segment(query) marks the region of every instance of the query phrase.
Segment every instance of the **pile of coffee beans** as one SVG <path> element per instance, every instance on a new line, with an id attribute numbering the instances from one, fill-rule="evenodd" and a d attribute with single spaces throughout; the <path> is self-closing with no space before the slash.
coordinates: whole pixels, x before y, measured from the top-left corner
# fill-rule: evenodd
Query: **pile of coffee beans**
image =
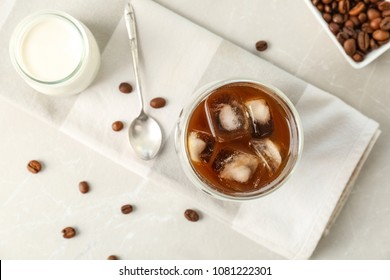
<path id="1" fill-rule="evenodd" d="M 359 62 L 363 61 L 367 53 L 378 48 L 383 45 L 389 42 L 390 38 L 390 3 L 383 0 L 364 0 L 360 1 L 352 0 L 311 0 L 312 4 L 321 12 L 323 18 L 328 24 L 329 28 L 343 47 L 345 51 L 354 61 Z"/>

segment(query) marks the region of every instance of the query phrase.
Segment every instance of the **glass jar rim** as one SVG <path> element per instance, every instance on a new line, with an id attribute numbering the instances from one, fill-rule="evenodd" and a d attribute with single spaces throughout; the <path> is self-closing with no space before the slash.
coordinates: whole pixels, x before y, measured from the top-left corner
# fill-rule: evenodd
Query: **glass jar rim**
<path id="1" fill-rule="evenodd" d="M 176 128 L 175 137 L 175 147 L 185 174 L 195 186 L 211 196 L 222 200 L 233 201 L 245 201 L 255 199 L 269 194 L 282 186 L 288 180 L 295 170 L 301 157 L 303 149 L 303 127 L 298 113 L 294 105 L 284 93 L 277 88 L 271 85 L 250 79 L 238 79 L 240 78 L 218 81 L 209 83 L 201 87 L 195 91 L 194 96 L 188 104 L 181 111 Z M 242 193 L 238 196 L 223 193 L 210 186 L 196 171 L 190 161 L 189 156 L 188 148 L 186 144 L 186 137 L 188 130 L 189 120 L 197 106 L 215 90 L 228 85 L 237 83 L 250 84 L 266 88 L 283 101 L 290 112 L 295 124 L 296 134 L 296 144 L 294 157 L 289 159 L 288 163 L 292 161 L 290 168 L 282 177 L 283 172 L 271 182 L 272 186 L 267 186 L 250 193 Z M 282 178 L 279 182 L 276 179 Z"/>
<path id="2" fill-rule="evenodd" d="M 26 17 L 17 25 L 11 38 L 10 45 L 10 51 L 12 60 L 18 71 L 24 76 L 31 80 L 40 84 L 49 85 L 54 85 L 61 84 L 70 80 L 80 71 L 88 54 L 88 41 L 87 36 L 81 24 L 78 20 L 66 13 L 61 11 L 55 10 L 45 9 L 32 14 Z M 40 20 L 46 16 L 53 16 L 59 19 L 64 21 L 72 26 L 76 30 L 78 35 L 80 35 L 80 39 L 82 46 L 81 55 L 76 67 L 65 77 L 57 80 L 47 81 L 38 79 L 32 75 L 28 73 L 21 64 L 18 58 L 18 54 L 20 53 L 20 45 L 24 37 L 29 31 L 32 24 L 36 23 Z"/>

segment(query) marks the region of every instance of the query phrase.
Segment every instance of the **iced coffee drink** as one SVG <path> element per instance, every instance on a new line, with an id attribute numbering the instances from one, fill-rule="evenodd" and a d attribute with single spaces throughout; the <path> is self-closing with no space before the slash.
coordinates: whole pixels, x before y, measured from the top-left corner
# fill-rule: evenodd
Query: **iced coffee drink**
<path id="1" fill-rule="evenodd" d="M 197 178 L 195 184 L 202 185 L 202 189 L 219 197 L 244 199 L 260 196 L 280 186 L 290 174 L 295 165 L 301 151 L 302 143 L 299 119 L 293 106 L 284 95 L 274 88 L 250 81 L 233 81 L 215 85 L 204 92 L 188 112 L 184 112 L 185 124 L 182 133 L 183 149 L 190 168 L 185 172 Z"/>

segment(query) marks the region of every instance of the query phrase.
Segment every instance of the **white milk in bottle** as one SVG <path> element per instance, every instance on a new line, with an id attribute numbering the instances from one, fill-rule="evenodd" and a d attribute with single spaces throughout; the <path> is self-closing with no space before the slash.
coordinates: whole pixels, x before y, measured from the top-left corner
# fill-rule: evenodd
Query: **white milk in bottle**
<path id="1" fill-rule="evenodd" d="M 15 68 L 22 78 L 33 88 L 42 93 L 55 96 L 69 95 L 79 93 L 89 86 L 94 79 L 98 71 L 100 64 L 100 54 L 97 43 L 89 29 L 80 22 L 69 15 L 60 11 L 49 10 L 45 10 L 29 16 L 23 20 L 16 28 L 10 42 L 10 51 L 11 59 Z"/>

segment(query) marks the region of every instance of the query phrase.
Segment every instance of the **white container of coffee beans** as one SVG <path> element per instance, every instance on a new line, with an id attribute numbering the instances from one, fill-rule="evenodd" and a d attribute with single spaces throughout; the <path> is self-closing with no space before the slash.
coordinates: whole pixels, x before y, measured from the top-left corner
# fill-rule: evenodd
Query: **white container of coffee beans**
<path id="1" fill-rule="evenodd" d="M 10 41 L 10 56 L 14 67 L 24 81 L 37 91 L 52 96 L 59 96 L 70 95 L 79 93 L 88 87 L 92 82 L 96 76 L 100 65 L 100 54 L 98 46 L 93 35 L 87 27 L 79 21 L 71 16 L 61 11 L 53 10 L 44 10 L 33 14 L 23 19 L 15 29 Z"/>
<path id="2" fill-rule="evenodd" d="M 359 69 L 365 67 L 387 51 L 390 47 L 390 1 L 378 0 L 305 0 L 307 5 L 341 53 L 352 67 Z"/>

